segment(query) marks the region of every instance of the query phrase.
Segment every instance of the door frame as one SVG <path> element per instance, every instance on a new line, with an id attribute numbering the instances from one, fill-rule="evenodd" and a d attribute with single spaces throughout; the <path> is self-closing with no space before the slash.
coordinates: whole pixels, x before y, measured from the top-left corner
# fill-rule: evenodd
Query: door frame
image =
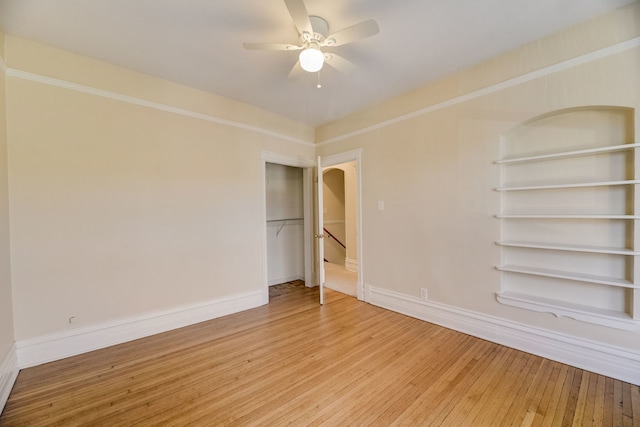
<path id="1" fill-rule="evenodd" d="M 264 305 L 269 303 L 268 265 L 267 254 L 267 234 L 266 211 L 266 163 L 270 163 L 294 167 L 301 168 L 303 172 L 303 228 L 304 240 L 303 244 L 304 252 L 304 268 L 305 282 L 306 286 L 313 286 L 313 227 L 313 176 L 316 165 L 313 158 L 308 159 L 296 156 L 291 156 L 283 154 L 266 151 L 260 151 L 261 163 L 261 182 L 262 202 L 261 206 L 262 236 L 262 270 L 263 290 L 262 299 Z"/>
<path id="2" fill-rule="evenodd" d="M 362 174 L 361 159 L 362 149 L 356 149 L 348 151 L 324 156 L 321 156 L 321 162 L 322 170 L 317 171 L 320 175 L 325 168 L 344 163 L 355 162 L 356 166 L 356 234 L 356 248 L 358 256 L 357 277 L 358 275 L 357 290 L 357 299 L 362 301 L 369 302 L 369 296 L 365 291 L 363 275 L 363 266 L 362 231 Z M 316 207 L 318 210 L 320 207 Z"/>

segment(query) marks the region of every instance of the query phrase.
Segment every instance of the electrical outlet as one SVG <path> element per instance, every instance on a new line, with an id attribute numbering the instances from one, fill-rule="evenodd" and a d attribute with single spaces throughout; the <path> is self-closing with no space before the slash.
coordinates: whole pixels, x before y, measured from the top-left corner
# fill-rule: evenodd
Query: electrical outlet
<path id="1" fill-rule="evenodd" d="M 426 288 L 420 288 L 420 298 L 424 300 L 426 300 L 428 299 L 428 295 L 427 290 Z"/>

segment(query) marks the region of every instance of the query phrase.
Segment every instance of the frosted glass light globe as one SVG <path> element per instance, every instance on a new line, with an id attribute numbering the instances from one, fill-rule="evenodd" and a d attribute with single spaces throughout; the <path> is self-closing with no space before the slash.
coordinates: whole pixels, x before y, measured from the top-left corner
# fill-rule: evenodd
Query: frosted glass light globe
<path id="1" fill-rule="evenodd" d="M 311 47 L 303 50 L 300 54 L 299 58 L 301 67 L 308 72 L 315 72 L 319 71 L 322 67 L 324 62 L 324 54 L 318 49 Z"/>

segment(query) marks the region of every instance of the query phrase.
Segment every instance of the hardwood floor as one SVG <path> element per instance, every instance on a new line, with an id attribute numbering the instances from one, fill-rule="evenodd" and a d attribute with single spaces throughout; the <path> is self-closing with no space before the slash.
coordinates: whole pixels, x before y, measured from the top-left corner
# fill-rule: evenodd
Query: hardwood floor
<path id="1" fill-rule="evenodd" d="M 327 290 L 325 307 L 318 307 L 317 289 L 306 289 L 300 281 L 271 288 L 271 304 L 256 309 L 21 371 L 0 419 L 0 426 L 108 426 L 317 425 L 340 426 L 351 425 L 518 426 L 541 425 L 556 426 L 640 426 L 640 387 L 618 381 L 475 338 L 357 301 L 353 298 Z"/>

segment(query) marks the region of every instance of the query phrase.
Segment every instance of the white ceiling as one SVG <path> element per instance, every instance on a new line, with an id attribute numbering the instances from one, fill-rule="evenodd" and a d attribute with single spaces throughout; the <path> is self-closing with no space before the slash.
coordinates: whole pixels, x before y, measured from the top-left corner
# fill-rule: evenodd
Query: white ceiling
<path id="1" fill-rule="evenodd" d="M 267 51 L 251 51 L 243 49 L 242 42 L 297 43 L 297 32 L 282 0 L 0 0 L 0 24 L 6 33 L 41 42 L 268 109 L 302 123 L 317 126 L 420 86 L 478 62 L 600 14 L 634 2 L 626 0 L 305 0 L 309 13 L 326 19 L 332 32 L 371 18 L 379 23 L 380 35 L 332 50 L 359 66 L 356 71 L 347 75 L 325 66 L 320 74 L 322 89 L 316 89 L 317 76 L 309 74 L 297 81 L 289 81 L 286 76 L 297 60 L 297 52 Z"/>

